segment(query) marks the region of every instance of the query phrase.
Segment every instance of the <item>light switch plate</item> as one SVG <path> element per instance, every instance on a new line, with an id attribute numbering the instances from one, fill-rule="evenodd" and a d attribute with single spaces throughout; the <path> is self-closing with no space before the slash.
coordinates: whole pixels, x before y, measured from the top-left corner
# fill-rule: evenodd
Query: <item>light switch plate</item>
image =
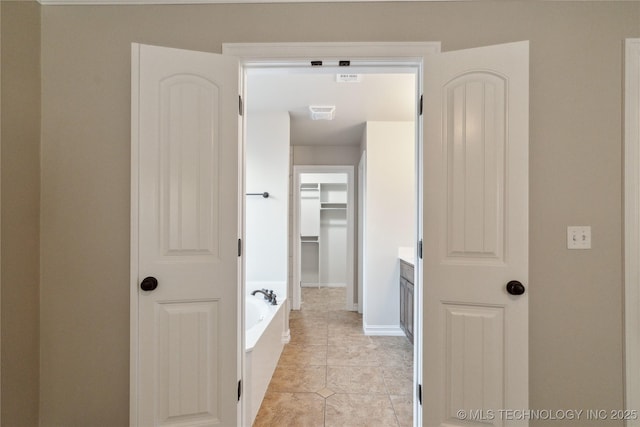
<path id="1" fill-rule="evenodd" d="M 591 226 L 567 226 L 567 249 L 591 249 Z"/>

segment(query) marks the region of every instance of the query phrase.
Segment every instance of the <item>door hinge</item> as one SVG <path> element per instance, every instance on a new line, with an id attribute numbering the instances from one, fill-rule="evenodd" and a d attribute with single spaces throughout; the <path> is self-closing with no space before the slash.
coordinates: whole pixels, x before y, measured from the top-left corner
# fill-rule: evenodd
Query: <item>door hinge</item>
<path id="1" fill-rule="evenodd" d="M 239 237 L 238 242 L 238 257 L 241 257 L 242 255 L 242 241 Z"/>
<path id="2" fill-rule="evenodd" d="M 417 386 L 417 396 L 419 404 L 422 405 L 422 386 L 423 385 L 419 384 Z"/>
<path id="3" fill-rule="evenodd" d="M 423 241 L 421 240 L 419 240 L 418 245 L 418 255 L 419 259 L 423 259 Z"/>
<path id="4" fill-rule="evenodd" d="M 241 95 L 239 95 L 239 115 L 242 116 L 243 116 L 243 110 L 244 112 L 243 105 L 243 101 Z"/>
<path id="5" fill-rule="evenodd" d="M 239 402 L 242 394 L 242 380 L 239 380 L 238 382 L 237 397 L 237 398 Z"/>
<path id="6" fill-rule="evenodd" d="M 423 95 L 421 94 L 419 102 L 419 115 L 422 116 L 423 112 Z"/>

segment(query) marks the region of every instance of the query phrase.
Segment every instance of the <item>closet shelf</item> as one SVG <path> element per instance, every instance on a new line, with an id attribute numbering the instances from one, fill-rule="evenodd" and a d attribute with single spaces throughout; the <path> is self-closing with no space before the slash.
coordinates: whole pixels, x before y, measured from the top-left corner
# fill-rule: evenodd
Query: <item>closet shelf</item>
<path id="1" fill-rule="evenodd" d="M 321 205 L 320 209 L 323 210 L 329 210 L 327 209 L 334 210 L 344 210 L 348 209 L 346 203 L 321 203 Z"/>

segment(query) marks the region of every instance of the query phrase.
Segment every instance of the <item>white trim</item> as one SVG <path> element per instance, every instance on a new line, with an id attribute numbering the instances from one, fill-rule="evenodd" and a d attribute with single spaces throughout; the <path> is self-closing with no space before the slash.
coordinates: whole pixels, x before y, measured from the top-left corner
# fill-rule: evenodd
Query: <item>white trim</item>
<path id="1" fill-rule="evenodd" d="M 73 5 L 77 6 L 86 5 L 156 5 L 169 4 L 178 5 L 201 4 L 219 4 L 254 3 L 258 4 L 279 3 L 295 3 L 320 2 L 329 3 L 356 2 L 372 2 L 395 1 L 464 1 L 467 0 L 36 0 L 41 4 L 46 6 L 67 5 Z"/>
<path id="2" fill-rule="evenodd" d="M 239 316 L 238 323 L 238 337 L 239 337 L 237 354 L 238 380 L 246 385 L 245 379 L 250 378 L 251 373 L 246 360 L 245 302 L 248 291 L 246 287 L 246 212 L 246 184 L 245 180 L 246 170 L 246 132 L 247 123 L 244 119 L 244 111 L 238 117 L 238 208 L 238 234 L 241 246 L 237 275 L 238 291 L 237 304 Z M 247 424 L 248 411 L 251 405 L 250 396 L 246 391 L 246 387 L 242 386 L 245 390 L 241 390 L 241 397 L 238 401 L 237 410 L 237 419 L 242 427 Z M 247 99 L 243 65 L 238 63 L 239 91 L 243 102 Z M 284 312 L 285 321 L 288 327 L 288 314 L 287 305 Z M 288 297 L 284 300 L 288 304 Z"/>
<path id="3" fill-rule="evenodd" d="M 300 245 L 298 236 L 300 235 L 298 218 L 300 214 L 299 199 L 299 191 L 295 191 L 296 188 L 300 188 L 300 180 L 299 175 L 296 171 L 296 166 L 293 166 L 293 184 L 291 189 L 292 195 L 292 225 L 291 248 L 293 253 L 291 260 L 292 269 L 291 298 L 291 310 L 300 310 L 301 306 L 301 291 L 300 287 L 301 283 L 301 275 L 299 270 L 300 260 Z"/>
<path id="4" fill-rule="evenodd" d="M 347 194 L 347 275 L 345 308 L 348 310 L 354 306 L 353 299 L 355 281 L 354 280 L 354 241 L 355 237 L 354 230 L 355 214 L 354 203 L 354 167 L 351 165 L 339 166 L 317 165 L 293 165 L 293 172 L 294 185 L 292 190 L 293 194 L 293 258 L 292 309 L 300 309 L 301 298 L 300 273 L 299 269 L 300 263 L 300 251 L 299 226 L 299 217 L 300 191 L 295 190 L 300 188 L 300 174 L 305 173 L 346 173 L 348 177 Z M 331 284 L 324 284 L 321 286 L 331 286 Z"/>
<path id="5" fill-rule="evenodd" d="M 337 288 L 344 287 L 348 286 L 344 283 L 323 283 L 319 284 L 301 284 L 301 287 L 318 288 L 326 287 L 329 288 Z"/>
<path id="6" fill-rule="evenodd" d="M 363 324 L 363 330 L 365 335 L 370 336 L 405 336 L 405 334 L 399 326 L 395 327 L 391 327 L 386 325 L 369 325 Z"/>
<path id="7" fill-rule="evenodd" d="M 631 410 L 640 408 L 640 39 L 626 39 L 625 44 L 625 88 L 624 143 L 624 199 L 625 219 L 624 230 L 625 252 L 625 371 L 625 408 Z M 628 420 L 626 426 L 640 426 L 640 420 Z"/>
<path id="8" fill-rule="evenodd" d="M 363 295 L 364 297 L 364 281 L 365 277 L 364 260 L 365 232 L 366 226 L 366 206 L 365 202 L 366 198 L 366 149 L 362 151 L 358 164 L 358 238 L 358 273 L 357 290 L 358 298 L 357 309 L 358 313 L 363 314 L 364 310 Z"/>
<path id="9" fill-rule="evenodd" d="M 138 269 L 138 242 L 139 220 L 139 185 L 138 167 L 139 157 L 139 86 L 140 64 L 140 45 L 132 42 L 131 49 L 132 70 L 131 75 L 131 207 L 130 256 L 130 400 L 130 426 L 134 427 L 138 425 L 138 324 Z"/>
<path id="10" fill-rule="evenodd" d="M 419 255 L 417 242 L 424 241 L 424 205 L 423 200 L 425 183 L 424 178 L 424 114 L 419 114 L 416 121 L 417 125 L 416 132 L 415 190 L 417 206 L 416 213 L 416 244 L 414 258 L 414 307 L 413 332 L 414 350 L 413 354 L 414 360 L 423 361 L 423 349 L 425 344 L 424 333 L 424 285 L 423 260 Z M 423 363 L 414 363 L 414 385 L 425 384 L 423 376 Z M 423 404 L 414 404 L 413 415 L 416 425 L 423 425 Z M 419 68 L 418 90 L 421 97 L 424 92 L 424 77 L 425 71 L 424 66 Z M 420 102 L 420 96 L 417 101 Z"/>
<path id="11" fill-rule="evenodd" d="M 290 329 L 287 328 L 282 334 L 281 340 L 282 344 L 287 344 L 290 342 L 291 336 Z"/>
<path id="12" fill-rule="evenodd" d="M 0 341 L 0 427 L 2 424 L 2 394 L 1 392 L 2 388 L 1 386 L 2 382 L 2 368 L 1 370 L 2 362 L 2 356 L 1 358 L 2 350 L 1 338 Z M 1 303 L 2 285 L 0 280 L 0 319 L 2 318 Z M 2 62 L 0 54 L 0 82 L 2 81 L 1 76 Z M 0 85 L 0 106 L 1 104 L 2 97 L 1 90 L 1 83 Z M 2 222 L 1 219 L 2 219 L 1 206 L 0 207 L 0 226 Z M 2 115 L 0 111 L 0 129 L 2 129 L 1 123 L 2 121 L 1 119 Z M 1 131 L 0 134 L 0 147 L 2 147 L 1 140 Z M 2 331 L 1 320 L 0 321 L 0 332 Z M 1 21 L 1 8 L 0 6 L 0 23 Z M 1 267 L 1 250 L 0 252 L 0 265 Z M 1 269 L 0 267 L 0 277 L 1 279 Z M 0 189 L 1 187 L 1 179 L 0 181 Z M 1 45 L 1 39 L 0 41 L 0 47 Z M 2 157 L 0 153 L 0 159 Z M 0 242 L 2 241 L 0 236 Z M 2 151 L 0 148 L 0 152 Z M 0 234 L 1 237 L 1 231 Z"/>

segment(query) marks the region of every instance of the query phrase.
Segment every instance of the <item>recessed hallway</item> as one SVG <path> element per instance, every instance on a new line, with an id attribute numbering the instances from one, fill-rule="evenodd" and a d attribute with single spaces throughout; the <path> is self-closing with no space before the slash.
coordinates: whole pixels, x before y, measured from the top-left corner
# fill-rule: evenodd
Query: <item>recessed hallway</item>
<path id="1" fill-rule="evenodd" d="M 284 349 L 254 424 L 257 427 L 307 427 L 359 426 L 403 427 L 412 425 L 413 347 L 405 337 L 386 337 L 364 336 L 362 329 L 362 315 L 344 310 L 345 288 L 302 288 L 302 310 L 290 312 L 291 341 Z"/>

